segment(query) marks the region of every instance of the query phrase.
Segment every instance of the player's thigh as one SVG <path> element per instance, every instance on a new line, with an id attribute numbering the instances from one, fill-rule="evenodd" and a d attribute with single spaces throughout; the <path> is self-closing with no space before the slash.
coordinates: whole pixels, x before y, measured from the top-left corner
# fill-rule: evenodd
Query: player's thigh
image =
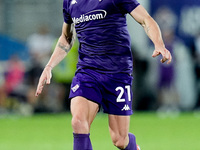
<path id="1" fill-rule="evenodd" d="M 113 141 L 117 140 L 121 138 L 126 138 L 128 136 L 129 128 L 130 120 L 130 116 L 126 116 L 112 115 L 108 115 L 109 119 L 109 129 L 111 137 Z"/>
<path id="2" fill-rule="evenodd" d="M 90 126 L 95 117 L 99 109 L 99 105 L 96 103 L 86 99 L 86 98 L 79 96 L 75 96 L 77 97 L 72 98 L 71 103 L 71 111 L 72 117 L 77 119 L 81 121 L 87 121 Z"/>

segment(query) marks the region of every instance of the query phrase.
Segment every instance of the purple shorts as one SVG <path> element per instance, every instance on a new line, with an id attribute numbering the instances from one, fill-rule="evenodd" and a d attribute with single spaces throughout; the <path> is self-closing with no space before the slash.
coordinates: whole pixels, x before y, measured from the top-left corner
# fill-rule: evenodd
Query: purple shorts
<path id="1" fill-rule="evenodd" d="M 81 96 L 102 106 L 104 113 L 106 113 L 116 115 L 130 115 L 133 113 L 132 108 L 132 79 L 133 79 L 131 75 L 124 73 L 110 74 L 106 74 L 100 73 L 90 69 L 82 69 L 78 71 L 77 71 L 75 76 L 73 79 L 71 86 L 70 96 L 69 97 L 70 99 L 77 96 Z"/>

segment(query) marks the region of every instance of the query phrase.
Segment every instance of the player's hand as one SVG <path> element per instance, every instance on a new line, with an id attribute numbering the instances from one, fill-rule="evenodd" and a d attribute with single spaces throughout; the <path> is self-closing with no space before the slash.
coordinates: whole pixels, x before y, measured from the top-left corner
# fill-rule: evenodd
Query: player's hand
<path id="1" fill-rule="evenodd" d="M 52 68 L 48 66 L 46 66 L 43 71 L 40 77 L 39 81 L 35 95 L 36 97 L 41 94 L 42 91 L 45 84 L 50 84 L 51 76 L 52 78 L 52 73 L 51 72 Z"/>
<path id="2" fill-rule="evenodd" d="M 167 64 L 170 64 L 172 60 L 172 57 L 170 52 L 168 52 L 170 51 L 165 48 L 156 48 L 153 52 L 152 57 L 155 57 L 161 54 L 162 55 L 162 59 L 160 60 L 162 64 L 163 63 L 167 61 Z"/>

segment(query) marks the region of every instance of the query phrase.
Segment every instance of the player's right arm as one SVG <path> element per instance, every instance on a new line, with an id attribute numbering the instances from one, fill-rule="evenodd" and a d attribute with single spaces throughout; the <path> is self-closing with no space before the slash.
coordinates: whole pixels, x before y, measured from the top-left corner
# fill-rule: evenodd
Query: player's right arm
<path id="1" fill-rule="evenodd" d="M 75 31 L 74 26 L 73 24 L 69 24 L 63 23 L 62 32 L 61 36 L 60 36 L 53 53 L 51 56 L 50 60 L 48 62 L 41 75 L 39 81 L 35 95 L 36 96 L 40 95 L 45 84 L 50 84 L 51 76 L 52 78 L 52 74 L 51 72 L 54 67 L 61 61 L 65 58 L 67 54 L 70 50 L 74 43 L 75 39 Z"/>

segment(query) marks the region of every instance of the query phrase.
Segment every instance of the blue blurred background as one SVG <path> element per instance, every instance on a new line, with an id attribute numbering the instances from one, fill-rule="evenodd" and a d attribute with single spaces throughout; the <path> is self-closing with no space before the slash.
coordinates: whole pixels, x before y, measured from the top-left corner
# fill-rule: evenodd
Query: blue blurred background
<path id="1" fill-rule="evenodd" d="M 53 71 L 53 77 L 51 85 L 45 87 L 42 95 L 38 99 L 34 95 L 40 75 L 52 52 L 56 42 L 60 34 L 63 21 L 62 12 L 62 0 L 53 1 L 51 0 L 0 0 L 0 115 L 10 113 L 25 115 L 31 115 L 35 113 L 56 113 L 68 111 L 70 103 L 67 99 L 71 81 L 76 69 L 78 41 L 76 42 L 68 57 L 61 62 Z M 196 0 L 164 0 L 160 1 L 156 0 L 138 0 L 148 11 L 160 26 L 166 47 L 170 50 L 173 56 L 173 63 L 167 66 L 159 63 L 160 58 L 154 60 L 151 56 L 154 49 L 152 44 L 147 37 L 142 27 L 137 23 L 127 14 L 127 21 L 132 40 L 132 49 L 134 60 L 134 79 L 133 84 L 134 98 L 133 109 L 139 111 L 156 111 L 160 116 L 167 115 L 171 115 L 176 116 L 185 111 L 194 111 L 199 110 L 200 106 L 200 7 L 200 1 Z"/>

